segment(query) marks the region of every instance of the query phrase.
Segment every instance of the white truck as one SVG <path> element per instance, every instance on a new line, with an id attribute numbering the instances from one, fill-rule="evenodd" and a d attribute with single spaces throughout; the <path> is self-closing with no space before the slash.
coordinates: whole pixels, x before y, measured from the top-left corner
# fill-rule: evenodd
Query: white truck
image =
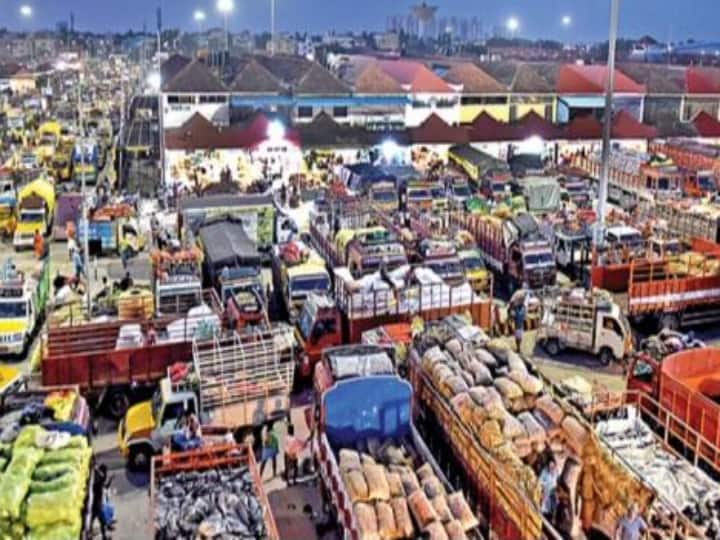
<path id="1" fill-rule="evenodd" d="M 609 364 L 612 360 L 621 361 L 632 353 L 632 334 L 630 326 L 620 307 L 610 299 L 595 292 L 589 293 L 582 289 L 576 289 L 569 292 L 564 292 L 558 297 L 546 300 L 542 324 L 538 334 L 538 341 L 551 356 L 556 356 L 568 348 L 584 351 L 599 356 L 603 364 Z"/>

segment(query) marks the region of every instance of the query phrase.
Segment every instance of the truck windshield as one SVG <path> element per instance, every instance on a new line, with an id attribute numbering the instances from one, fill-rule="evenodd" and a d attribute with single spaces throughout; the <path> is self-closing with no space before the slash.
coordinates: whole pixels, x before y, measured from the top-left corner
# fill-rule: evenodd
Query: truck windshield
<path id="1" fill-rule="evenodd" d="M 446 194 L 444 189 L 440 187 L 436 187 L 431 189 L 431 193 L 433 198 L 436 199 L 441 198 L 445 198 Z"/>
<path id="2" fill-rule="evenodd" d="M 480 257 L 469 257 L 463 259 L 463 264 L 466 270 L 472 271 L 475 270 L 479 270 L 484 269 L 484 265 Z"/>
<path id="3" fill-rule="evenodd" d="M 493 183 L 491 186 L 493 193 L 501 193 L 505 191 L 505 186 L 507 185 L 503 182 L 504 183 Z"/>
<path id="4" fill-rule="evenodd" d="M 670 189 L 670 182 L 669 178 L 665 177 L 662 177 L 657 180 L 657 188 L 655 189 L 662 190 L 666 190 Z"/>
<path id="5" fill-rule="evenodd" d="M 416 190 L 408 191 L 408 199 L 416 201 L 421 200 L 431 199 L 432 197 L 430 191 L 422 189 L 423 190 Z"/>
<path id="6" fill-rule="evenodd" d="M 374 191 L 372 195 L 373 200 L 377 202 L 386 203 L 392 203 L 397 201 L 397 194 L 392 191 Z"/>
<path id="7" fill-rule="evenodd" d="M 524 261 L 526 266 L 537 266 L 554 265 L 555 262 L 551 253 L 547 252 L 541 252 L 537 253 L 531 253 L 524 255 Z"/>
<path id="8" fill-rule="evenodd" d="M 465 198 L 471 196 L 471 193 L 469 187 L 465 185 L 460 185 L 458 186 L 453 186 L 453 194 L 457 197 Z"/>
<path id="9" fill-rule="evenodd" d="M 704 191 L 711 191 L 715 189 L 715 181 L 709 176 L 703 175 L 698 177 L 697 182 L 700 189 Z"/>
<path id="10" fill-rule="evenodd" d="M 301 312 L 300 316 L 298 320 L 298 327 L 302 336 L 305 340 L 309 339 L 310 333 L 311 332 L 314 320 L 313 314 L 312 314 L 310 309 L 304 308 Z"/>
<path id="11" fill-rule="evenodd" d="M 19 301 L 0 301 L 0 319 L 21 318 L 25 317 L 27 314 L 27 302 L 23 301 Z"/>
<path id="12" fill-rule="evenodd" d="M 463 269 L 461 265 L 458 261 L 449 261 L 432 261 L 427 263 L 427 266 L 440 276 L 449 277 L 463 274 Z"/>
<path id="13" fill-rule="evenodd" d="M 24 210 L 20 212 L 19 221 L 22 223 L 36 223 L 42 221 L 43 217 L 43 212 L 36 210 Z"/>
<path id="14" fill-rule="evenodd" d="M 291 284 L 290 285 L 292 298 L 305 298 L 310 292 L 327 292 L 330 288 L 330 281 L 328 276 L 320 274 L 318 275 L 297 277 L 291 280 Z"/>

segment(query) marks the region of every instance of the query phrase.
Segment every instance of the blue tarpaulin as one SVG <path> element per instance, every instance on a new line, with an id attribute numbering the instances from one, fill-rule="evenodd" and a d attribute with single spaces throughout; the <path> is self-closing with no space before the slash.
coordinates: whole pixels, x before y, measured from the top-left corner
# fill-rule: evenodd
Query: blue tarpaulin
<path id="1" fill-rule="evenodd" d="M 395 176 L 386 172 L 382 168 L 366 163 L 358 163 L 345 166 L 345 174 L 341 175 L 344 177 L 346 186 L 352 191 L 363 192 L 371 185 L 381 182 L 390 182 L 395 183 Z"/>
<path id="2" fill-rule="evenodd" d="M 402 437 L 410 434 L 410 412 L 412 389 L 409 383 L 395 376 L 375 376 L 373 377 L 351 379 L 337 382 L 335 387 L 327 391 L 323 398 L 323 408 L 325 412 L 325 427 L 328 440 L 333 448 L 354 447 L 358 440 L 373 437 L 381 439 Z"/>

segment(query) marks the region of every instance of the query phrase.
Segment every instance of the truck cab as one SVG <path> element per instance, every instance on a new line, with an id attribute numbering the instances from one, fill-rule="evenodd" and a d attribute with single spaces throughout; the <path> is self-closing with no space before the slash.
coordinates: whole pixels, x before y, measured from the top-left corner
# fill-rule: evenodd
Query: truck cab
<path id="1" fill-rule="evenodd" d="M 615 226 L 607 228 L 605 235 L 605 239 L 609 247 L 618 250 L 622 250 L 634 254 L 639 254 L 643 249 L 644 244 L 641 232 L 633 227 L 625 226 Z"/>
<path id="2" fill-rule="evenodd" d="M 557 270 L 552 250 L 547 242 L 527 240 L 514 243 L 510 248 L 509 267 L 509 272 L 518 282 L 522 282 L 532 289 L 555 285 Z"/>
<path id="3" fill-rule="evenodd" d="M 458 252 L 458 256 L 463 267 L 464 273 L 466 278 L 475 292 L 479 293 L 487 291 L 490 278 L 490 273 L 484 264 L 481 252 L 476 249 L 470 249 L 468 250 L 462 250 Z"/>
<path id="4" fill-rule="evenodd" d="M 407 264 L 407 258 L 404 247 L 385 227 L 369 227 L 364 229 L 350 230 L 340 230 L 336 236 L 337 252 L 344 255 L 344 260 L 354 276 L 359 276 L 378 271 L 384 266 L 388 270 Z"/>
<path id="5" fill-rule="evenodd" d="M 430 184 L 424 183 L 418 183 L 412 182 L 407 184 L 405 191 L 405 209 L 408 210 L 412 208 L 423 211 L 428 211 L 433 209 L 433 197 Z"/>
<path id="6" fill-rule="evenodd" d="M 461 285 L 467 281 L 464 267 L 457 254 L 456 248 L 452 242 L 443 240 L 426 239 L 421 241 L 418 247 L 418 251 L 423 264 L 434 272 L 447 284 L 453 286 Z"/>
<path id="7" fill-rule="evenodd" d="M 451 183 L 448 191 L 448 195 L 451 207 L 457 209 L 462 209 L 465 207 L 465 203 L 473 196 L 473 193 L 468 182 L 457 180 Z"/>
<path id="8" fill-rule="evenodd" d="M 398 191 L 394 183 L 390 182 L 379 182 L 371 185 L 368 190 L 368 199 L 378 208 L 383 211 L 392 212 L 398 210 L 399 202 Z"/>
<path id="9" fill-rule="evenodd" d="M 715 175 L 712 170 L 698 170 L 687 174 L 683 181 L 682 191 L 684 195 L 691 197 L 699 198 L 716 192 L 718 187 Z"/>
<path id="10" fill-rule="evenodd" d="M 295 327 L 296 339 L 302 352 L 299 361 L 298 370 L 301 377 L 306 378 L 312 375 L 315 364 L 321 360 L 323 350 L 343 344 L 341 315 L 334 301 L 327 295 L 310 294 L 303 305 Z"/>
<path id="11" fill-rule="evenodd" d="M 36 329 L 37 324 L 43 315 L 49 290 L 49 270 L 47 260 L 43 263 L 38 275 L 27 275 L 14 269 L 11 261 L 7 260 L 4 265 L 0 283 L 0 355 L 20 355 L 25 352 Z"/>
<path id="12" fill-rule="evenodd" d="M 438 184 L 433 184 L 430 188 L 432 199 L 432 210 L 438 212 L 446 212 L 449 208 L 449 202 L 446 189 L 442 185 Z"/>
<path id="13" fill-rule="evenodd" d="M 12 237 L 15 230 L 16 224 L 15 210 L 17 199 L 13 180 L 9 175 L 5 176 L 0 172 L 0 236 Z"/>
<path id="14" fill-rule="evenodd" d="M 197 248 L 173 253 L 166 251 L 156 250 L 151 253 L 151 257 L 153 265 L 153 285 L 155 300 L 155 309 L 157 313 L 185 313 L 191 308 L 202 303 L 202 284 L 200 264 L 203 255 Z"/>
<path id="15" fill-rule="evenodd" d="M 312 294 L 329 294 L 331 287 L 331 280 L 325 260 L 314 250 L 303 242 L 299 241 L 293 241 L 276 248 L 273 259 L 273 270 L 275 286 L 286 309 L 291 322 L 296 320 L 307 298 Z"/>
<path id="16" fill-rule="evenodd" d="M 259 324 L 267 320 L 267 301 L 266 294 L 259 268 L 246 267 L 230 270 L 220 276 L 218 285 L 220 300 L 231 322 L 232 328 L 241 329 L 249 325 Z"/>
<path id="17" fill-rule="evenodd" d="M 97 142 L 93 140 L 87 139 L 76 143 L 72 156 L 73 170 L 73 180 L 79 185 L 84 182 L 87 185 L 94 185 L 97 181 L 99 169 L 99 152 Z"/>

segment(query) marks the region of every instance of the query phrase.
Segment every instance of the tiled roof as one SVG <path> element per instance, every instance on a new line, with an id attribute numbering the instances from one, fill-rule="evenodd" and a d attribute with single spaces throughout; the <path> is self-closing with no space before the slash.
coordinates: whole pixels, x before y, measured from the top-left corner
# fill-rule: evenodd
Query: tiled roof
<path id="1" fill-rule="evenodd" d="M 644 124 L 636 119 L 628 112 L 622 110 L 613 116 L 612 134 L 612 138 L 617 139 L 651 139 L 657 137 L 657 128 Z"/>
<path id="2" fill-rule="evenodd" d="M 228 91 L 227 89 L 205 64 L 199 61 L 192 61 L 182 69 L 170 80 L 166 82 L 163 89 L 165 92 L 188 93 L 224 93 Z"/>
<path id="3" fill-rule="evenodd" d="M 191 62 L 191 59 L 179 54 L 173 54 L 162 64 L 160 70 L 161 76 L 161 80 L 168 82 L 174 78 L 179 72 Z"/>
<path id="4" fill-rule="evenodd" d="M 356 80 L 354 86 L 355 92 L 361 94 L 403 94 L 404 91 L 400 83 L 382 70 L 377 63 L 372 62 L 362 71 Z"/>
<path id="5" fill-rule="evenodd" d="M 274 56 L 262 55 L 258 55 L 254 58 L 279 80 L 287 84 L 292 85 L 296 84 L 308 71 L 312 62 L 302 57 L 291 55 L 283 55 L 279 54 Z"/>
<path id="6" fill-rule="evenodd" d="M 686 69 L 686 86 L 688 94 L 720 94 L 720 69 L 708 67 L 697 67 L 691 66 Z"/>
<path id="7" fill-rule="evenodd" d="M 235 78 L 230 88 L 233 92 L 246 93 L 278 94 L 283 91 L 282 85 L 274 75 L 253 58 L 243 67 Z"/>
<path id="8" fill-rule="evenodd" d="M 556 125 L 537 114 L 535 111 L 531 111 L 514 124 L 512 124 L 512 132 L 514 140 L 523 140 L 534 136 L 538 136 L 546 140 L 551 140 L 560 138 L 560 130 Z"/>
<path id="9" fill-rule="evenodd" d="M 619 65 L 619 70 L 627 75 L 633 80 L 645 85 L 649 94 L 675 94 L 680 95 L 686 92 L 686 79 L 685 67 L 679 66 L 669 66 L 661 64 L 633 63 L 624 63 Z"/>
<path id="10" fill-rule="evenodd" d="M 468 62 L 454 64 L 447 72 L 444 77 L 445 81 L 453 85 L 463 85 L 463 93 L 467 94 L 471 94 L 475 93 L 480 94 L 484 93 L 489 94 L 507 92 L 506 88 L 480 68 L 473 64 Z"/>
<path id="11" fill-rule="evenodd" d="M 347 94 L 351 93 L 351 89 L 327 70 L 314 61 L 295 86 L 293 91 L 297 94 L 308 95 L 330 95 Z"/>
<path id="12" fill-rule="evenodd" d="M 498 121 L 486 112 L 482 112 L 475 118 L 469 128 L 469 134 L 470 140 L 474 142 L 493 141 L 503 140 L 508 136 L 511 129 L 510 125 Z"/>
<path id="13" fill-rule="evenodd" d="M 557 92 L 561 94 L 604 94 L 608 75 L 608 67 L 601 65 L 583 65 L 565 64 L 560 67 L 556 87 Z M 643 94 L 647 92 L 644 85 L 639 84 L 623 73 L 615 69 L 614 90 L 619 93 L 632 93 Z"/>
<path id="14" fill-rule="evenodd" d="M 715 118 L 703 110 L 693 119 L 692 123 L 699 136 L 704 137 L 714 137 L 712 138 L 720 137 L 720 122 Z"/>
<path id="15" fill-rule="evenodd" d="M 452 93 L 452 90 L 446 82 L 436 75 L 422 63 L 414 61 L 404 60 L 379 60 L 378 65 L 382 70 L 411 92 L 416 93 Z"/>
<path id="16" fill-rule="evenodd" d="M 575 118 L 569 122 L 565 128 L 564 136 L 569 140 L 587 140 L 598 139 L 602 137 L 602 123 L 593 116 L 581 116 Z"/>
<path id="17" fill-rule="evenodd" d="M 432 113 L 420 126 L 410 129 L 410 135 L 412 140 L 417 143 L 438 144 L 460 144 L 468 142 L 468 131 L 465 127 L 455 126 L 451 126 L 436 114 Z"/>

